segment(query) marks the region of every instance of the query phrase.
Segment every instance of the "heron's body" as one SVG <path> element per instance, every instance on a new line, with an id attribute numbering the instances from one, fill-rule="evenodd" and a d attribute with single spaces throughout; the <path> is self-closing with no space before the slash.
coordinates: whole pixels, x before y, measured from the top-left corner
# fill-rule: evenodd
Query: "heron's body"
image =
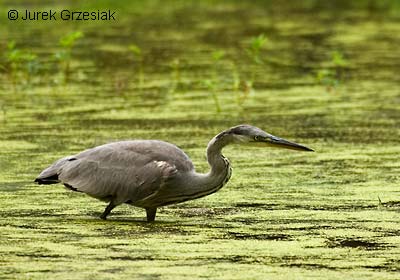
<path id="1" fill-rule="evenodd" d="M 53 184 L 61 182 L 69 189 L 87 194 L 98 199 L 109 202 L 109 204 L 101 217 L 105 218 L 115 206 L 126 203 L 146 209 L 148 221 L 154 221 L 157 207 L 178 203 L 208 195 L 217 191 L 227 183 L 231 175 L 231 170 L 229 162 L 221 153 L 222 148 L 228 144 L 246 142 L 247 136 L 245 132 L 252 130 L 265 133 L 261 137 L 273 136 L 251 126 L 241 125 L 222 132 L 213 138 L 210 142 L 207 149 L 207 156 L 211 171 L 205 174 L 197 173 L 190 159 L 184 152 L 174 145 L 166 142 L 155 140 L 140 140 L 116 142 L 89 149 L 75 155 L 62 158 L 46 169 L 34 180 L 40 184 Z M 294 149 L 311 150 L 303 146 L 288 141 Z"/>

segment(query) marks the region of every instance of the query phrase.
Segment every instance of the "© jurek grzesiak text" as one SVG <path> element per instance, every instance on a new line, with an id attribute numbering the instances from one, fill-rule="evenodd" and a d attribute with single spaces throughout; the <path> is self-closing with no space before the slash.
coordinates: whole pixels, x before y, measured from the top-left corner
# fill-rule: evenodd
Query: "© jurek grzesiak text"
<path id="1" fill-rule="evenodd" d="M 26 21 L 55 21 L 59 20 L 70 21 L 97 21 L 95 20 L 105 21 L 116 20 L 115 15 L 115 11 L 108 10 L 86 11 L 74 11 L 66 9 L 59 11 L 52 10 L 42 11 L 34 11 L 26 9 L 26 10 L 20 12 L 17 10 L 10 10 L 8 13 L 8 18 L 11 20 L 15 20 L 20 19 Z"/>

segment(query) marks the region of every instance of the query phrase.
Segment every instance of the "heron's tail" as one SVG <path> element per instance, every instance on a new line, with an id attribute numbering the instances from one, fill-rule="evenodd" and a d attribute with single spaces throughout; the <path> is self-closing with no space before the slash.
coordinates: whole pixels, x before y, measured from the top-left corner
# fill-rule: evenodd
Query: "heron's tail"
<path id="1" fill-rule="evenodd" d="M 53 164 L 41 172 L 34 182 L 38 183 L 39 185 L 42 184 L 56 184 L 60 182 L 58 176 L 61 170 L 65 163 L 72 160 L 72 158 L 70 157 L 66 157 L 57 161 Z"/>
<path id="2" fill-rule="evenodd" d="M 36 178 L 34 182 L 38 183 L 39 185 L 44 184 L 54 184 L 59 183 L 58 176 L 57 174 L 54 175 L 49 177 L 43 178 Z"/>

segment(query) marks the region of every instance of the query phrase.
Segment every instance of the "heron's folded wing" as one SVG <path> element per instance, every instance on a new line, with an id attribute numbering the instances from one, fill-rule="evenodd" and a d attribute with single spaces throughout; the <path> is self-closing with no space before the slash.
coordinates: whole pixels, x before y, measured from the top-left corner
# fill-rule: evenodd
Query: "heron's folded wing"
<path id="1" fill-rule="evenodd" d="M 118 203 L 140 200 L 156 192 L 167 180 L 175 175 L 177 171 L 174 165 L 168 163 L 163 161 L 156 161 L 137 153 L 133 153 L 121 152 L 113 150 L 105 150 L 100 161 L 93 157 L 81 157 L 77 156 L 77 159 L 66 163 L 59 172 L 59 179 L 64 183 L 80 191 L 100 199 L 104 198 L 111 197 Z"/>

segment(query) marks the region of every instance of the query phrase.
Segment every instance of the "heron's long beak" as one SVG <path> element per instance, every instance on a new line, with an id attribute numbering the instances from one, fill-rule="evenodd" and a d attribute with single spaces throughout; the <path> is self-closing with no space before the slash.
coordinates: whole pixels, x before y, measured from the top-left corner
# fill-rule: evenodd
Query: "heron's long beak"
<path id="1" fill-rule="evenodd" d="M 275 136 L 271 135 L 271 137 L 266 138 L 265 141 L 266 142 L 272 147 L 284 148 L 289 149 L 301 151 L 314 151 L 314 150 L 305 146 L 292 142 L 286 140 Z"/>

